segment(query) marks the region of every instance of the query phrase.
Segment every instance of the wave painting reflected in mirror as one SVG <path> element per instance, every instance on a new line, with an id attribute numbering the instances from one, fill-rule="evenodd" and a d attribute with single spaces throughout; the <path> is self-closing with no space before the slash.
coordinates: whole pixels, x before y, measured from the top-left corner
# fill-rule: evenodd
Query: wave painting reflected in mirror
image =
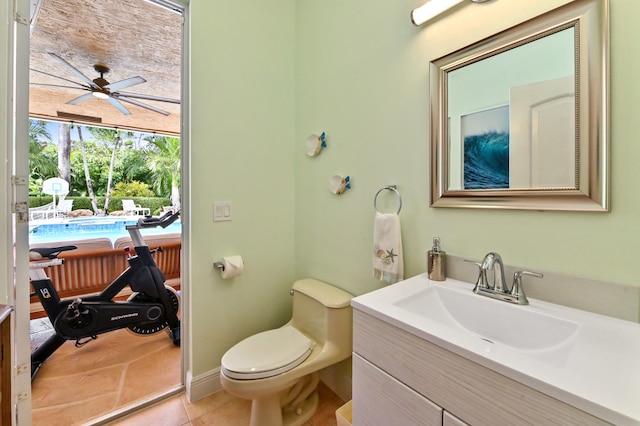
<path id="1" fill-rule="evenodd" d="M 510 150 L 509 135 L 509 105 L 498 107 L 461 116 L 461 126 L 464 149 L 464 164 L 463 168 L 464 182 L 464 189 L 509 188 L 509 154 Z"/>

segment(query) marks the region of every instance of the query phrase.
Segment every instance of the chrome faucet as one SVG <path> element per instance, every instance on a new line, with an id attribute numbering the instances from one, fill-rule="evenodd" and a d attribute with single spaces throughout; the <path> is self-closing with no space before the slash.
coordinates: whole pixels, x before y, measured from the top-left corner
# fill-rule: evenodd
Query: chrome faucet
<path id="1" fill-rule="evenodd" d="M 505 278 L 503 261 L 500 255 L 491 251 L 486 255 L 481 263 L 468 261 L 476 264 L 479 268 L 479 275 L 475 286 L 472 292 L 482 295 L 516 304 L 525 305 L 529 303 L 524 291 L 522 283 L 522 276 L 530 276 L 542 278 L 543 274 L 527 271 L 519 271 L 514 273 L 512 286 L 509 287 Z M 488 271 L 493 271 L 493 281 L 488 280 Z"/>
<path id="2" fill-rule="evenodd" d="M 494 291 L 506 293 L 510 291 L 506 282 L 504 271 L 504 267 L 502 259 L 500 255 L 491 251 L 484 258 L 480 267 L 483 280 L 483 285 L 480 286 Z M 487 277 L 487 271 L 493 271 L 493 283 L 490 283 Z"/>

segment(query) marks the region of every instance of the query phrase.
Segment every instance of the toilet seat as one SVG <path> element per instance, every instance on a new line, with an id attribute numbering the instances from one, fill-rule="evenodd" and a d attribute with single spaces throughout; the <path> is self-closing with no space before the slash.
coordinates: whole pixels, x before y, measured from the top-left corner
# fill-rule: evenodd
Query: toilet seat
<path id="1" fill-rule="evenodd" d="M 225 376 L 236 379 L 257 379 L 271 377 L 288 371 L 302 363 L 310 354 L 314 346 L 314 342 L 290 325 L 281 328 L 262 332 L 244 339 L 226 352 L 221 361 L 221 369 Z"/>

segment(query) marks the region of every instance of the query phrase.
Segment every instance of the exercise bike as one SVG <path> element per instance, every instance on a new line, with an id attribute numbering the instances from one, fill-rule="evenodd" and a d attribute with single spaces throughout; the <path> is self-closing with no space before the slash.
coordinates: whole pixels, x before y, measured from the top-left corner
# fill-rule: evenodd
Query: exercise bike
<path id="1" fill-rule="evenodd" d="M 159 217 L 146 216 L 139 219 L 136 224 L 126 226 L 135 249 L 135 256 L 126 247 L 128 267 L 106 288 L 98 294 L 80 297 L 61 299 L 45 271 L 47 267 L 64 264 L 64 259 L 57 257 L 62 252 L 76 249 L 76 246 L 67 246 L 30 249 L 30 284 L 42 305 L 56 332 L 31 353 L 31 380 L 33 380 L 45 360 L 50 356 L 67 340 L 76 340 L 76 348 L 96 339 L 99 334 L 126 328 L 137 335 L 148 335 L 157 333 L 167 328 L 174 345 L 180 346 L 180 322 L 178 315 L 180 300 L 176 291 L 171 287 L 165 285 L 165 276 L 157 266 L 152 255 L 156 251 L 162 251 L 161 247 L 151 251 L 139 231 L 143 228 L 167 227 L 179 218 L 179 212 L 169 212 Z M 126 301 L 113 301 L 114 297 L 128 285 L 133 293 Z"/>

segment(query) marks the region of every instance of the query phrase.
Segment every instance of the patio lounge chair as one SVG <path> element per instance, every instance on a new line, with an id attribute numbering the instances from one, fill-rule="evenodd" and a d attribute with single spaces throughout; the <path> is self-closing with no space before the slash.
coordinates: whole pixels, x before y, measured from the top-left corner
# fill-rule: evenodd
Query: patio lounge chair
<path id="1" fill-rule="evenodd" d="M 64 199 L 58 203 L 58 205 L 56 209 L 56 213 L 57 217 L 66 217 L 72 210 L 72 208 L 74 200 L 70 199 Z"/>
<path id="2" fill-rule="evenodd" d="M 139 204 L 135 204 L 133 200 L 127 199 L 122 199 L 122 207 L 124 211 L 131 215 L 150 215 L 150 209 L 141 207 Z"/>
<path id="3" fill-rule="evenodd" d="M 53 218 L 55 217 L 54 208 L 53 202 L 38 207 L 30 208 L 29 213 L 30 220 L 41 220 Z"/>

